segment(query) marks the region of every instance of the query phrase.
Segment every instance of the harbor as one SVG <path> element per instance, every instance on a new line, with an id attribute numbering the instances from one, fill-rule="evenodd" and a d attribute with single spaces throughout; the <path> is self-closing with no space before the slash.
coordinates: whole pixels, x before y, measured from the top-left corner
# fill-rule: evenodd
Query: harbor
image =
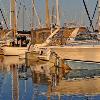
<path id="1" fill-rule="evenodd" d="M 72 0 L 66 1 L 54 0 L 48 1 L 50 0 L 32 0 L 28 1 L 22 0 L 18 0 L 2 1 L 0 0 L 0 100 L 100 100 L 100 0 L 92 1 L 82 0 L 70 1 Z"/>
<path id="2" fill-rule="evenodd" d="M 1 80 L 0 87 L 1 87 L 0 92 L 0 98 L 1 100 L 5 99 L 8 100 L 14 98 L 15 98 L 15 100 L 27 99 L 34 100 L 32 99 L 39 100 L 49 100 L 53 99 L 62 100 L 66 100 L 66 98 L 71 98 L 81 100 L 81 99 L 86 100 L 87 97 L 89 99 L 93 98 L 93 100 L 99 100 L 99 96 L 100 90 L 99 91 L 100 85 L 99 86 L 100 78 L 100 69 L 92 69 L 89 67 L 91 69 L 87 69 L 67 70 L 66 70 L 65 74 L 62 70 L 62 68 L 59 68 L 53 65 L 54 64 L 50 64 L 47 62 L 40 61 L 37 63 L 32 63 L 30 60 L 30 66 L 26 66 L 25 61 L 25 60 L 20 59 L 19 61 L 18 57 L 0 57 L 0 82 Z M 91 67 L 94 67 L 92 63 Z M 13 58 L 15 62 L 12 61 Z M 6 88 L 8 89 L 6 92 Z M 100 65 L 98 64 L 97 64 L 98 66 Z M 4 96 L 5 94 L 6 96 L 6 97 Z M 89 65 L 88 63 L 87 66 Z M 92 85 L 91 83 L 92 81 Z M 9 90 L 9 94 L 8 92 Z"/>

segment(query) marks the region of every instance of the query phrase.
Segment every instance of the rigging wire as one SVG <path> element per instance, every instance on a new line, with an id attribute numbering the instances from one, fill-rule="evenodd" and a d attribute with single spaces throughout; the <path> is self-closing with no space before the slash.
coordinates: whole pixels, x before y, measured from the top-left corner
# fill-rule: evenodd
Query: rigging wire
<path id="1" fill-rule="evenodd" d="M 19 5 L 17 13 L 17 19 L 18 19 L 20 11 L 22 5 L 21 1 L 22 3 L 22 0 L 19 2 Z"/>
<path id="2" fill-rule="evenodd" d="M 94 12 L 92 18 L 92 24 L 97 10 L 98 4 L 98 0 L 97 1 L 96 6 L 94 10 Z M 98 21 L 98 19 L 96 23 L 97 25 Z M 91 27 L 91 26 L 90 25 L 90 27 Z"/>
<path id="3" fill-rule="evenodd" d="M 42 27 L 41 22 L 38 15 L 34 2 L 32 2 L 32 6 L 33 8 L 38 21 L 39 27 L 41 28 Z"/>
<path id="4" fill-rule="evenodd" d="M 4 7 L 8 5 L 5 5 L 6 3 L 1 0 L 0 2 L 0 6 L 2 6 L 0 8 L 1 8 L 3 9 L 0 9 L 0 10 L 1 10 L 0 13 L 2 12 L 1 16 L 2 15 L 4 16 L 2 16 L 5 26 L 3 27 L 6 27 L 8 30 L 8 26 L 9 27 L 7 23 L 8 23 L 9 16 L 8 18 L 9 11 L 5 10 L 9 8 L 4 9 L 6 8 Z M 2 1 L 2 4 L 1 2 Z M 4 22 L 4 20 L 5 20 L 5 21 Z M 6 23 L 7 24 L 5 24 L 5 23 Z"/>
<path id="5" fill-rule="evenodd" d="M 83 0 L 83 2 L 87 15 L 90 22 L 90 27 L 91 25 L 93 32 L 94 30 L 94 29 L 92 21 L 90 16 L 86 5 L 85 0 Z"/>
<path id="6" fill-rule="evenodd" d="M 96 25 L 98 25 L 99 17 L 98 17 L 96 22 L 95 25 L 95 30 L 98 26 Z"/>
<path id="7" fill-rule="evenodd" d="M 28 12 L 29 11 L 26 6 L 25 3 L 22 3 L 22 0 L 20 0 L 19 3 L 18 2 L 17 0 L 16 3 L 18 3 L 19 5 L 17 12 L 17 20 L 19 17 L 20 11 L 23 5 L 24 7 L 25 12 Z M 30 23 L 31 21 L 30 15 L 26 14 L 26 16 L 30 19 Z M 31 24 L 30 25 L 31 27 Z"/>
<path id="8" fill-rule="evenodd" d="M 98 0 L 97 1 L 96 6 L 93 14 L 92 19 L 93 20 L 95 16 L 98 5 Z"/>
<path id="9" fill-rule="evenodd" d="M 30 14 L 26 14 L 26 15 L 29 19 L 30 23 L 29 21 L 30 28 L 32 26 L 31 21 L 32 23 L 31 15 Z M 28 7 L 27 9 L 25 5 L 26 10 L 25 8 L 26 12 L 30 11 L 29 10 Z"/>
<path id="10" fill-rule="evenodd" d="M 1 14 L 3 19 L 7 29 L 8 29 L 8 26 L 3 13 L 1 9 L 0 8 L 0 12 Z"/>

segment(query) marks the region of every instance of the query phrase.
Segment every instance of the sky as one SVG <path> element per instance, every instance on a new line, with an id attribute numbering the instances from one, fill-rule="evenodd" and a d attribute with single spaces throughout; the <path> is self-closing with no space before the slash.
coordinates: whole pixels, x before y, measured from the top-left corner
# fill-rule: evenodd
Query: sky
<path id="1" fill-rule="evenodd" d="M 76 23 L 84 25 L 89 26 L 89 23 L 87 15 L 83 5 L 83 0 L 59 0 L 60 17 L 61 25 L 63 26 L 64 23 L 76 22 Z M 32 12 L 32 0 L 16 0 L 17 2 L 17 13 L 20 6 L 20 10 L 17 22 L 18 30 L 23 30 L 23 15 L 24 17 L 24 28 L 25 30 L 29 30 L 31 29 L 32 19 L 33 19 Z M 35 0 L 35 4 L 36 10 L 38 15 L 41 20 L 42 26 L 46 25 L 45 24 L 45 0 Z M 7 21 L 9 28 L 10 26 L 10 0 L 0 0 L 0 7 L 3 11 L 5 18 Z M 91 17 L 92 17 L 92 16 L 96 3 L 97 0 L 85 0 Z M 55 1 L 57 0 L 49 0 L 49 4 L 50 14 L 51 15 L 52 10 L 52 6 L 56 7 Z M 34 16 L 34 21 L 35 27 L 38 27 L 38 23 L 37 18 L 38 17 Z M 24 11 L 24 15 L 23 12 L 23 6 L 24 4 L 26 8 Z M 0 21 L 4 21 L 3 20 L 1 17 L 1 13 L 0 15 Z M 95 17 L 94 24 L 95 24 L 97 17 Z M 21 3 L 22 5 L 20 5 L 20 1 Z"/>

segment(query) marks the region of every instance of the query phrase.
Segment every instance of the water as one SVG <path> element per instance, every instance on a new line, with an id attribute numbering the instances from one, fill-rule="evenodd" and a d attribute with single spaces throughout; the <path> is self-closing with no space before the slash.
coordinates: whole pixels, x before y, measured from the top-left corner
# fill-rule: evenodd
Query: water
<path id="1" fill-rule="evenodd" d="M 58 82 L 56 75 L 58 75 L 58 72 L 56 68 L 55 73 L 54 72 L 49 70 L 49 66 L 48 63 L 43 62 L 39 63 L 39 62 L 31 64 L 30 65 L 29 67 L 26 66 L 25 61 L 26 60 L 20 59 L 20 61 L 18 57 L 5 57 L 1 56 L 0 59 L 0 100 L 100 100 L 100 93 L 99 89 L 100 85 L 99 86 L 100 80 L 99 79 L 100 74 L 100 70 L 98 69 L 76 69 L 68 71 L 68 73 L 66 72 L 63 76 L 62 80 L 58 79 L 60 80 Z M 56 86 L 58 89 L 60 88 L 63 90 L 57 90 L 56 91 Z M 92 80 L 92 84 L 87 83 Z M 92 64 L 88 66 L 92 66 L 94 64 Z M 94 84 L 95 80 L 97 83 Z M 84 92 L 84 91 L 86 92 L 87 91 L 86 95 Z M 97 77 L 98 77 L 98 79 L 94 78 Z M 78 94 L 77 90 L 78 91 L 80 92 Z M 76 65 L 74 64 L 76 67 L 77 63 Z M 86 88 L 81 88 L 84 87 Z M 76 62 L 72 62 L 74 63 Z M 76 89 L 77 91 L 75 91 Z M 74 79 L 76 80 L 73 80 Z M 92 86 L 89 86 L 90 85 Z M 62 88 L 63 86 L 63 89 Z"/>

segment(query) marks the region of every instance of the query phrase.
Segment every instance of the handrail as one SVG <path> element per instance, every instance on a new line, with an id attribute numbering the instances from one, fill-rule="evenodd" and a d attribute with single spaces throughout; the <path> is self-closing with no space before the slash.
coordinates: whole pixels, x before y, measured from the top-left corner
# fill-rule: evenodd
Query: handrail
<path id="1" fill-rule="evenodd" d="M 73 37 L 69 37 L 65 38 L 63 36 L 64 42 L 57 45 L 60 45 L 65 46 L 63 45 L 68 46 L 72 46 L 85 45 L 91 45 L 95 46 L 96 45 L 100 45 L 100 40 L 91 38 L 92 39 L 80 40 L 74 40 L 77 38 Z M 53 41 L 55 42 L 50 44 L 52 45 L 50 46 L 55 45 L 58 43 L 57 41 L 61 40 L 61 38 L 53 38 L 52 42 Z M 60 41 L 60 42 L 61 42 L 62 41 Z"/>

